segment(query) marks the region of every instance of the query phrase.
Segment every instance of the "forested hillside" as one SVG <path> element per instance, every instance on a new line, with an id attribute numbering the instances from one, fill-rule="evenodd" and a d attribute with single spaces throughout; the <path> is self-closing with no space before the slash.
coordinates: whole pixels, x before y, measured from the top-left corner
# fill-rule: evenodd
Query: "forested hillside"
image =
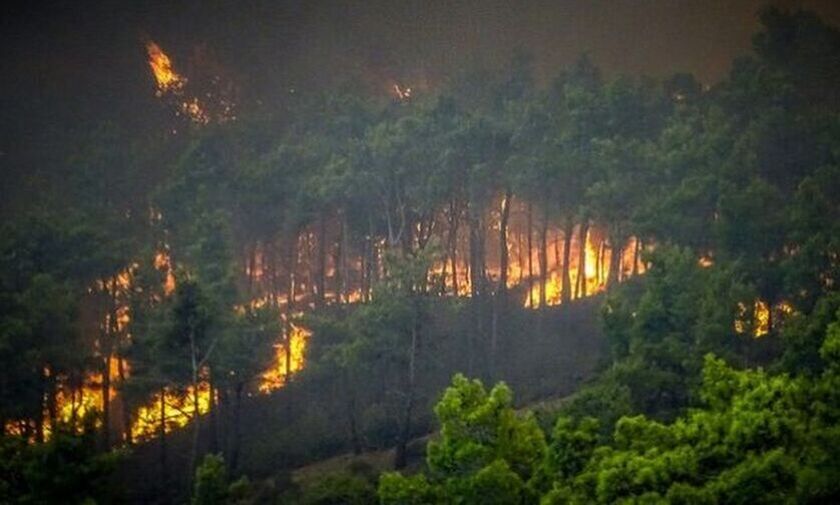
<path id="1" fill-rule="evenodd" d="M 204 89 L 182 73 L 160 44 L 144 41 L 163 127 L 155 130 L 117 122 L 86 124 L 56 132 L 44 165 L 21 178 L 4 208 L 0 250 L 0 503 L 100 502 L 192 503 L 832 503 L 840 499 L 838 379 L 840 353 L 840 31 L 810 13 L 765 9 L 751 55 L 736 59 L 724 81 L 709 86 L 682 72 L 666 79 L 607 75 L 587 55 L 547 77 L 537 74 L 527 50 L 515 51 L 507 65 L 476 62 L 432 84 L 388 83 L 385 89 L 354 79 L 328 90 L 292 89 L 270 107 L 248 104 L 218 75 Z M 394 448 L 393 473 L 359 464 L 302 482 L 290 479 L 292 469 L 333 456 Z M 431 434 L 421 469 L 411 440 Z"/>

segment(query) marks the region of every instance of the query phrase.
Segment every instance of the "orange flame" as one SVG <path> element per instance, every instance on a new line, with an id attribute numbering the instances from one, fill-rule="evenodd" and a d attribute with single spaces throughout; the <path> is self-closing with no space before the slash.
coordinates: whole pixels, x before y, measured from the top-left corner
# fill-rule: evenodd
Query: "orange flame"
<path id="1" fill-rule="evenodd" d="M 290 330 L 289 353 L 287 357 L 287 349 L 284 343 L 275 344 L 276 354 L 276 358 L 274 366 L 262 374 L 261 378 L 262 380 L 259 386 L 259 391 L 263 393 L 267 393 L 283 387 L 288 382 L 287 371 L 287 366 L 290 373 L 294 373 L 304 368 L 305 362 L 305 351 L 308 340 L 312 332 L 290 323 L 291 332 Z"/>
<path id="2" fill-rule="evenodd" d="M 154 41 L 147 41 L 146 46 L 148 57 L 148 63 L 154 76 L 157 86 L 156 97 L 172 96 L 176 99 L 177 115 L 184 115 L 193 122 L 199 124 L 207 124 L 211 120 L 200 100 L 195 97 L 183 99 L 184 91 L 188 79 L 176 72 L 169 56 Z"/>
<path id="3" fill-rule="evenodd" d="M 157 393 L 144 405 L 139 408 L 134 416 L 135 420 L 131 428 L 132 438 L 136 440 L 145 440 L 153 438 L 159 434 L 162 420 L 165 434 L 186 425 L 196 416 L 196 403 L 193 398 L 194 388 L 189 386 L 182 391 L 177 391 L 167 388 Z M 209 413 L 211 401 L 209 384 L 205 381 L 198 384 L 198 415 Z"/>
<path id="4" fill-rule="evenodd" d="M 169 92 L 178 92 L 183 89 L 187 82 L 186 78 L 180 75 L 175 71 L 168 55 L 153 41 L 149 41 L 146 45 L 149 61 L 148 61 L 156 81 L 158 89 L 156 95 L 160 97 Z"/>
<path id="5" fill-rule="evenodd" d="M 171 259 L 167 251 L 166 250 L 157 252 L 154 260 L 154 267 L 159 271 L 165 273 L 164 290 L 164 294 L 167 296 L 173 293 L 175 289 L 175 279 L 172 268 Z"/>

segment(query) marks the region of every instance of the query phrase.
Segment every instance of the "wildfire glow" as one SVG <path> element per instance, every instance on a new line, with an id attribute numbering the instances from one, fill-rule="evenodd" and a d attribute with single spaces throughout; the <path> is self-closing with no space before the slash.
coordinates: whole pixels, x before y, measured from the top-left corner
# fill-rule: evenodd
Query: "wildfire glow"
<path id="1" fill-rule="evenodd" d="M 134 421 L 131 428 L 132 438 L 136 440 L 143 440 L 152 438 L 160 434 L 162 421 L 165 434 L 186 425 L 196 416 L 196 410 L 193 394 L 194 390 L 191 385 L 183 390 L 177 391 L 167 388 L 153 395 L 146 405 L 141 406 L 134 415 Z M 201 382 L 198 387 L 198 415 L 209 413 L 211 403 L 210 388 L 208 382 Z"/>
<path id="2" fill-rule="evenodd" d="M 411 98 L 412 92 L 412 87 L 401 87 L 399 84 L 395 83 L 392 88 L 396 97 L 400 100 L 407 100 Z"/>
<path id="3" fill-rule="evenodd" d="M 200 124 L 207 124 L 211 119 L 199 99 L 195 97 L 190 98 L 184 97 L 184 91 L 188 81 L 186 77 L 182 76 L 176 71 L 170 58 L 159 45 L 149 40 L 146 44 L 149 65 L 155 78 L 157 88 L 155 93 L 158 98 L 168 97 L 173 98 L 177 110 L 176 114 L 185 116 L 195 123 Z"/>
<path id="4" fill-rule="evenodd" d="M 262 374 L 259 389 L 260 392 L 267 393 L 283 387 L 286 383 L 288 379 L 287 374 L 287 368 L 290 373 L 297 372 L 303 368 L 305 364 L 305 350 L 308 339 L 312 332 L 290 323 L 289 348 L 289 353 L 287 356 L 287 349 L 284 343 L 275 344 L 276 354 L 275 364 L 268 370 Z"/>
<path id="5" fill-rule="evenodd" d="M 165 279 L 163 287 L 165 295 L 169 295 L 175 291 L 175 279 L 171 263 L 171 259 L 167 251 L 159 251 L 156 255 L 154 261 L 154 265 L 156 269 L 164 273 L 165 273 Z"/>
<path id="6" fill-rule="evenodd" d="M 160 97 L 169 92 L 179 92 L 187 84 L 187 79 L 176 72 L 168 55 L 153 41 L 149 41 L 146 45 L 149 60 L 148 61 L 156 81 L 158 89 L 156 95 Z"/>
<path id="7" fill-rule="evenodd" d="M 738 307 L 738 316 L 734 323 L 734 328 L 737 333 L 743 333 L 747 332 L 749 328 L 748 321 L 752 315 L 752 335 L 757 338 L 767 335 L 771 329 L 771 310 L 775 310 L 783 314 L 791 314 L 792 308 L 787 302 L 782 302 L 773 309 L 765 302 L 757 299 L 751 307 L 739 302 Z"/>

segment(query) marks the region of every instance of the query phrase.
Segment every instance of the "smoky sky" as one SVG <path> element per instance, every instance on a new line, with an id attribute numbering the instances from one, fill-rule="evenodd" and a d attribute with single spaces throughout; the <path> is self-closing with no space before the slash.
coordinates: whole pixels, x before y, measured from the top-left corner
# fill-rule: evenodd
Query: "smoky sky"
<path id="1" fill-rule="evenodd" d="M 757 11 L 769 3 L 758 0 L 364 0 L 353 1 L 265 0 L 166 1 L 108 0 L 104 1 L 15 2 L 4 8 L 0 31 L 4 52 L 0 69 L 0 163 L 8 164 L 10 152 L 31 149 L 44 131 L 104 117 L 126 122 L 154 119 L 154 85 L 146 63 L 143 40 L 154 39 L 171 55 L 178 70 L 190 77 L 198 53 L 236 82 L 250 99 L 269 100 L 292 89 L 331 85 L 355 77 L 377 80 L 393 79 L 405 83 L 441 79 L 475 59 L 497 64 L 509 58 L 515 47 L 532 53 L 538 77 L 544 81 L 585 53 L 608 74 L 645 74 L 660 78 L 678 72 L 692 72 L 701 82 L 712 83 L 724 78 L 733 58 L 750 52 L 751 37 L 758 28 Z M 813 10 L 833 25 L 840 23 L 840 3 L 835 0 L 772 1 L 772 5 Z"/>

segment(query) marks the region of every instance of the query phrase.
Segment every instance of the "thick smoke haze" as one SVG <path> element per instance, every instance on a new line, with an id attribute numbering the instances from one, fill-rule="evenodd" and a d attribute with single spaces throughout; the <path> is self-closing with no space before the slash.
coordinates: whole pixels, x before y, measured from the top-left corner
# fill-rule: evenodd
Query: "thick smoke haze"
<path id="1" fill-rule="evenodd" d="M 188 77 L 195 72 L 188 66 L 204 59 L 234 78 L 247 100 L 273 101 L 294 89 L 326 86 L 355 79 L 387 89 L 391 79 L 420 86 L 451 74 L 459 68 L 477 59 L 490 64 L 507 60 L 515 47 L 533 54 L 538 77 L 544 81 L 585 52 L 608 73 L 648 74 L 659 78 L 678 72 L 690 72 L 707 85 L 722 79 L 734 57 L 748 53 L 757 22 L 756 12 L 767 3 L 760 0 L 729 1 L 617 0 L 541 0 L 519 1 L 486 0 L 364 1 L 297 1 L 73 2 L 19 2 L 6 8 L 0 29 L 5 54 L 0 67 L 0 161 L 6 174 L 20 171 L 35 163 L 28 152 L 46 141 L 44 132 L 104 119 L 152 124 L 159 118 L 142 40 L 156 39 Z M 772 2 L 773 6 L 812 9 L 831 23 L 840 22 L 840 3 L 829 0 Z"/>

